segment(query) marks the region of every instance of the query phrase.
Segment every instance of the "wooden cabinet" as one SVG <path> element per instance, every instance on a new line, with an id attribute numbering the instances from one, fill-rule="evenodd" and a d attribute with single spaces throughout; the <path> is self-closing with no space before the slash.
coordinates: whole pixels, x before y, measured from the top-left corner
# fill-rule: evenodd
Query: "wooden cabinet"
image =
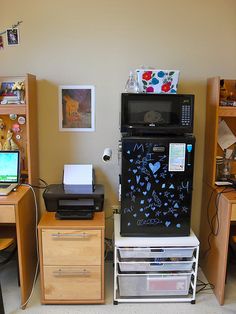
<path id="1" fill-rule="evenodd" d="M 218 142 L 219 136 L 219 125 L 222 121 L 226 123 L 232 133 L 236 136 L 236 106 L 232 106 L 236 99 L 236 80 L 228 80 L 218 77 L 207 79 L 206 123 L 205 128 L 205 141 L 204 162 L 201 217 L 200 230 L 200 249 L 201 267 L 208 280 L 214 287 L 214 292 L 220 304 L 224 304 L 224 295 L 227 266 L 228 247 L 231 221 L 236 220 L 236 191 L 229 186 L 218 187 L 215 185 L 216 177 L 216 157 L 225 155 Z M 236 176 L 236 160 L 231 160 L 231 174 Z M 232 144 L 229 149 L 234 149 L 235 144 Z M 224 106 L 227 105 L 231 104 L 231 106 Z"/>
<path id="2" fill-rule="evenodd" d="M 55 220 L 55 213 L 45 213 L 42 218 L 38 226 L 39 234 L 40 267 L 41 287 L 41 300 L 43 304 L 58 303 L 76 304 L 85 303 L 104 303 L 104 212 L 96 212 L 93 220 Z"/>
<path id="3" fill-rule="evenodd" d="M 21 155 L 21 178 L 22 182 L 27 182 L 31 184 L 38 184 L 38 146 L 37 111 L 36 76 L 27 73 L 25 76 L 0 76 L 0 84 L 1 90 L 0 101 L 7 97 L 4 96 L 3 87 L 9 83 L 10 85 L 14 82 L 24 82 L 24 97 L 17 103 L 11 102 L 11 97 L 8 97 L 8 102 L 5 104 L 0 104 L 0 118 L 3 123 L 3 128 L 0 128 L 0 146 L 4 146 L 7 137 L 7 133 L 9 130 L 13 130 L 13 136 L 12 138 L 19 148 Z"/>

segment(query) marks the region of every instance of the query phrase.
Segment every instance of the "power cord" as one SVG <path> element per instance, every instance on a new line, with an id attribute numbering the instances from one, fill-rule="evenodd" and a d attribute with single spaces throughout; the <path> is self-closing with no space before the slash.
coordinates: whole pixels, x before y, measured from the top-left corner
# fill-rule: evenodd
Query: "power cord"
<path id="1" fill-rule="evenodd" d="M 210 283 L 206 283 L 199 279 L 197 279 L 197 283 L 198 282 L 196 286 L 197 286 L 197 289 L 199 286 L 199 289 L 196 290 L 196 294 L 199 293 L 204 290 L 205 291 L 209 290 L 213 290 L 214 289 L 214 285 Z"/>
<path id="2" fill-rule="evenodd" d="M 39 178 L 39 182 L 40 181 L 44 184 L 42 185 L 32 185 L 25 183 L 27 185 L 31 186 L 32 188 L 45 189 L 48 187 L 48 183 L 47 185 L 46 181 L 44 181 L 44 180 Z M 23 185 L 22 183 L 21 185 Z"/>
<path id="3" fill-rule="evenodd" d="M 104 259 L 106 260 L 110 260 L 108 257 L 108 253 L 111 253 L 112 255 L 113 251 L 113 243 L 112 239 L 108 238 L 105 238 L 105 254 Z"/>

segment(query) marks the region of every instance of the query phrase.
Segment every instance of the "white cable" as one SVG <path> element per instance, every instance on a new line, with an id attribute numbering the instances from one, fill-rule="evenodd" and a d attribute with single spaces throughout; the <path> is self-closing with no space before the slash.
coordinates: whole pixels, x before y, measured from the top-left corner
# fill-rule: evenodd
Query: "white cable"
<path id="1" fill-rule="evenodd" d="M 28 303 L 30 299 L 32 296 L 36 282 L 37 278 L 39 264 L 39 260 L 38 243 L 38 236 L 37 232 L 38 218 L 38 209 L 36 196 L 35 192 L 33 188 L 30 184 L 25 183 L 20 185 L 25 186 L 31 187 L 30 188 L 32 192 L 34 197 L 35 209 L 35 231 L 36 245 L 37 261 L 34 278 L 32 287 L 31 292 L 28 298 L 25 303 L 20 306 L 20 308 L 21 308 L 25 307 Z"/>

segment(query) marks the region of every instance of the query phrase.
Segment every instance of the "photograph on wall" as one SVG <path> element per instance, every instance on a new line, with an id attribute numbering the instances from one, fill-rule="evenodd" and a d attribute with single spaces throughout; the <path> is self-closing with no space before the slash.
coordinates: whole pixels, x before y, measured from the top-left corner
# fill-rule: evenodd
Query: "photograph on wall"
<path id="1" fill-rule="evenodd" d="M 77 132 L 95 131 L 95 90 L 94 86 L 82 85 L 73 85 L 69 86 L 67 85 L 65 86 L 59 86 L 59 127 L 60 131 L 73 131 Z"/>
<path id="2" fill-rule="evenodd" d="M 12 29 L 8 29 L 6 30 L 7 38 L 7 42 L 9 46 L 18 45 L 19 43 L 19 32 L 18 28 L 14 28 Z"/>

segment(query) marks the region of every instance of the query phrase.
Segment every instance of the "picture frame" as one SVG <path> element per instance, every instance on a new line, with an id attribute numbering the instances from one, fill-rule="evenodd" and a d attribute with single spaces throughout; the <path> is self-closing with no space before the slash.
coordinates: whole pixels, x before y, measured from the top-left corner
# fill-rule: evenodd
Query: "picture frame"
<path id="1" fill-rule="evenodd" d="M 8 46 L 18 45 L 19 43 L 19 29 L 17 28 L 13 28 L 11 29 L 7 29 L 6 32 L 7 42 Z"/>
<path id="2" fill-rule="evenodd" d="M 59 88 L 59 130 L 67 132 L 91 132 L 95 131 L 95 87 L 91 85 L 60 85 Z"/>
<path id="3" fill-rule="evenodd" d="M 17 94 L 16 90 L 13 90 L 13 85 L 14 87 L 15 82 L 5 81 L 7 82 L 2 82 L 1 84 L 0 91 L 0 95 L 3 96 L 17 96 Z"/>

